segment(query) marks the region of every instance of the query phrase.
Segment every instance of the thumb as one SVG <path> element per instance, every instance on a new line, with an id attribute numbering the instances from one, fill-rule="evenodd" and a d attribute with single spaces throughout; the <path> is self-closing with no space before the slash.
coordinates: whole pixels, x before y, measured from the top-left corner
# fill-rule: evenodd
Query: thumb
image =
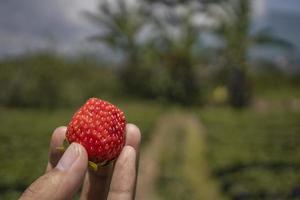
<path id="1" fill-rule="evenodd" d="M 55 168 L 51 170 L 47 173 L 39 178 L 33 183 L 27 189 L 23 194 L 19 200 L 32 200 L 36 199 L 43 200 L 62 200 L 71 199 L 81 185 L 83 181 L 87 167 L 88 160 L 86 151 L 80 144 L 72 143 L 68 148 L 60 160 Z"/>

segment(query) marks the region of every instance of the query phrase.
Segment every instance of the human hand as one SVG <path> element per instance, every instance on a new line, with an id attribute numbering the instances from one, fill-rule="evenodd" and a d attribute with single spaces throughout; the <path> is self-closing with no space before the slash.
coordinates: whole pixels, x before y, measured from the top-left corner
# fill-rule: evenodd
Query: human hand
<path id="1" fill-rule="evenodd" d="M 51 139 L 48 165 L 45 174 L 40 177 L 27 188 L 20 198 L 20 200 L 67 200 L 72 198 L 83 183 L 80 199 L 83 200 L 100 200 L 104 199 L 115 200 L 129 200 L 134 199 L 135 193 L 139 150 L 141 135 L 139 130 L 134 124 L 127 124 L 126 129 L 126 144 L 117 160 L 115 162 L 103 167 L 99 168 L 97 172 L 88 169 L 88 162 L 87 153 L 82 145 L 75 143 L 71 144 L 64 153 L 56 149 L 63 145 L 63 140 L 65 139 L 66 127 L 60 127 L 55 130 Z"/>

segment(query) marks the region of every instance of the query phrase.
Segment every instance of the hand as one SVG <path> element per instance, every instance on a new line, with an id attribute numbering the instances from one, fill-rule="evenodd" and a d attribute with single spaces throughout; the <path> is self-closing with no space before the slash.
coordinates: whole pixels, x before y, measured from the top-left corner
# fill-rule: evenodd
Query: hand
<path id="1" fill-rule="evenodd" d="M 87 154 L 83 146 L 73 142 L 64 153 L 61 152 L 55 148 L 62 146 L 66 131 L 66 127 L 60 127 L 55 130 L 52 136 L 50 147 L 49 159 L 46 173 L 29 186 L 20 198 L 20 200 L 64 200 L 71 199 L 75 193 L 79 190 L 80 186 L 83 184 L 80 200 L 100 200 L 104 199 L 115 200 L 129 200 L 134 199 L 135 193 L 139 150 L 141 134 L 139 130 L 135 125 L 127 124 L 126 129 L 126 144 L 116 162 L 106 166 L 102 167 L 96 172 L 88 169 L 88 161 Z"/>

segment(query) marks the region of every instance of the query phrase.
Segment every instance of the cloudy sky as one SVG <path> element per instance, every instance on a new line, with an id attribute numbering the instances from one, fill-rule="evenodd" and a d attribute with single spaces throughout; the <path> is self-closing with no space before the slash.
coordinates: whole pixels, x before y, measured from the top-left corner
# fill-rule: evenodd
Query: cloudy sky
<path id="1" fill-rule="evenodd" d="M 57 48 L 63 52 L 69 52 L 75 49 L 82 48 L 86 48 L 86 43 L 85 38 L 96 31 L 95 27 L 86 21 L 82 15 L 82 10 L 95 10 L 96 0 L 16 0 L 1 0 L 0 7 L 0 55 L 6 55 L 22 53 L 23 51 L 34 50 L 38 48 L 46 48 L 44 47 Z"/>
<path id="2" fill-rule="evenodd" d="M 300 31 L 300 0 L 255 0 L 255 11 L 259 17 L 256 21 L 257 24 L 264 27 L 269 27 L 275 32 L 273 33 L 293 42 L 296 46 L 300 47 L 300 39 L 299 35 Z"/>
<path id="3" fill-rule="evenodd" d="M 91 50 L 98 48 L 98 44 L 88 44 L 85 38 L 97 31 L 96 27 L 88 22 L 82 15 L 82 10 L 96 10 L 96 5 L 98 0 L 1 0 L 0 5 L 0 56 L 13 55 L 34 50 L 48 47 L 57 49 L 61 52 L 66 53 L 70 53 L 83 50 Z M 297 33 L 300 33 L 300 0 L 254 0 L 254 20 L 257 26 L 267 26 L 273 28 L 275 34 L 288 39 L 295 43 L 300 47 L 300 38 Z"/>

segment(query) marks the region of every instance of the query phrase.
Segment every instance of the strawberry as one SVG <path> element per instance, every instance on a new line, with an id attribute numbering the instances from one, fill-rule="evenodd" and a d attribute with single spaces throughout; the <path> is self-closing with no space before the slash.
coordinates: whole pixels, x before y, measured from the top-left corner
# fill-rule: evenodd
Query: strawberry
<path id="1" fill-rule="evenodd" d="M 98 164 L 103 165 L 117 158 L 125 144 L 125 125 L 126 123 L 124 113 L 119 109 L 115 106 L 108 102 L 100 99 L 94 98 L 90 98 L 74 115 L 70 123 L 68 124 L 66 136 L 67 142 L 70 143 L 75 142 L 80 144 L 85 147 L 88 155 L 90 165 L 98 166 Z"/>

